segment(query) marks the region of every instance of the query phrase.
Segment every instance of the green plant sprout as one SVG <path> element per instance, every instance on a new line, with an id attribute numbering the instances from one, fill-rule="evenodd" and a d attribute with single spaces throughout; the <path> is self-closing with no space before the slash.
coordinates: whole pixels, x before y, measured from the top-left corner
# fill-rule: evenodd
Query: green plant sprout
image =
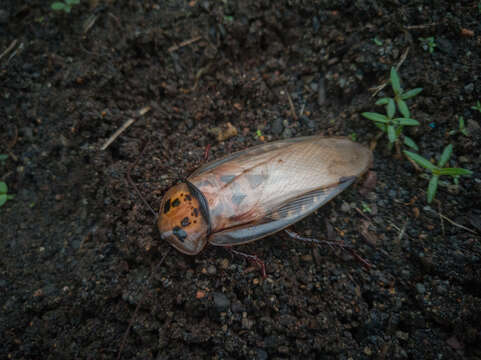
<path id="1" fill-rule="evenodd" d="M 0 154 L 0 163 L 3 167 L 4 166 L 6 161 L 8 157 L 8 155 L 6 154 Z"/>
<path id="2" fill-rule="evenodd" d="M 373 38 L 374 43 L 379 46 L 382 46 L 383 45 L 383 41 L 381 40 L 377 37 L 377 36 Z"/>
<path id="3" fill-rule="evenodd" d="M 0 181 L 0 207 L 2 207 L 6 202 L 6 201 L 14 198 L 14 195 L 12 194 L 8 194 L 8 188 L 5 182 L 4 181 Z"/>
<path id="4" fill-rule="evenodd" d="M 363 213 L 364 212 L 371 213 L 372 211 L 372 210 L 368 205 L 368 204 L 363 201 L 361 203 Z"/>
<path id="5" fill-rule="evenodd" d="M 478 100 L 476 103 L 476 105 L 471 107 L 471 109 L 479 111 L 481 114 L 481 102 Z"/>
<path id="6" fill-rule="evenodd" d="M 418 38 L 421 43 L 422 48 L 426 51 L 429 51 L 430 55 L 431 54 L 434 52 L 434 48 L 437 46 L 435 42 L 434 37 L 427 37 L 425 38 L 421 37 L 419 38 Z"/>
<path id="7" fill-rule="evenodd" d="M 413 161 L 424 168 L 428 170 L 433 174 L 429 182 L 427 192 L 427 202 L 431 203 L 435 196 L 439 181 L 439 177 L 445 175 L 453 177 L 456 184 L 457 184 L 459 176 L 467 176 L 472 175 L 472 171 L 462 168 L 446 168 L 444 167 L 448 161 L 452 154 L 453 149 L 453 145 L 451 143 L 444 149 L 437 166 L 435 165 L 425 158 L 415 153 L 405 150 L 404 154 Z"/>
<path id="8" fill-rule="evenodd" d="M 55 11 L 63 11 L 66 13 L 70 13 L 73 5 L 76 5 L 80 3 L 80 0 L 64 0 L 64 2 L 58 1 L 51 4 L 51 9 Z"/>
<path id="9" fill-rule="evenodd" d="M 418 121 L 410 118 L 410 112 L 405 100 L 413 97 L 419 94 L 422 90 L 422 88 L 416 88 L 408 91 L 404 91 L 401 86 L 401 82 L 398 74 L 395 68 L 391 68 L 390 79 L 391 84 L 394 94 L 394 98 L 385 97 L 380 99 L 376 102 L 376 105 L 386 105 L 386 115 L 372 112 L 365 112 L 361 114 L 364 117 L 373 121 L 377 127 L 387 134 L 389 141 L 389 148 L 392 149 L 392 147 L 395 143 L 399 143 L 399 139 L 402 138 L 403 144 L 417 151 L 418 147 L 412 139 L 402 133 L 403 127 L 406 126 L 415 126 L 420 125 Z M 402 117 L 393 118 L 396 113 L 396 108 L 401 113 Z"/>
<path id="10" fill-rule="evenodd" d="M 464 117 L 462 116 L 458 116 L 458 119 L 459 127 L 457 130 L 453 130 L 449 132 L 449 135 L 454 135 L 458 133 L 458 132 L 464 135 L 465 136 L 469 136 L 469 133 L 466 127 L 465 126 Z"/>

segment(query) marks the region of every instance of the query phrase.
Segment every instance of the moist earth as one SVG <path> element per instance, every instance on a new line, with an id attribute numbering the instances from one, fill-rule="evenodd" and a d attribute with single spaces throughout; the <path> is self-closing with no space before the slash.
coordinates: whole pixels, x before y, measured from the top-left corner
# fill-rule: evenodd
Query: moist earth
<path id="1" fill-rule="evenodd" d="M 481 98 L 481 5 L 476 1 L 342 1 L 195 0 L 189 1 L 89 0 L 73 6 L 70 13 L 52 10 L 48 1 L 3 0 L 0 6 L 0 153 L 9 157 L 0 163 L 0 176 L 15 197 L 1 207 L 0 266 L 0 357 L 15 359 L 113 359 L 119 357 L 126 359 L 283 359 L 481 359 L 481 130 L 481 110 L 472 109 Z M 256 255 L 266 263 L 266 279 L 254 264 L 212 245 L 195 257 L 182 255 L 161 241 L 154 222 L 163 193 L 206 161 L 267 141 L 314 134 L 349 137 L 374 148 L 374 161 L 367 180 L 363 180 L 293 227 L 299 235 L 344 243 L 352 252 L 326 245 L 314 246 L 279 233 L 235 250 Z M 387 137 L 360 113 L 385 110 L 374 103 L 382 96 L 393 96 L 389 84 L 375 95 L 373 89 L 388 81 L 390 68 L 397 65 L 404 89 L 423 88 L 422 93 L 407 101 L 412 117 L 422 124 L 404 131 L 418 144 L 420 155 L 437 161 L 446 144 L 455 146 L 448 166 L 470 169 L 474 175 L 461 178 L 457 187 L 445 176 L 431 205 L 426 202 L 427 179 L 406 159 L 387 149 Z M 154 210 L 154 215 L 126 180 L 128 170 L 144 199 Z M 103 150 L 108 139 L 130 119 L 130 125 Z M 464 117 L 467 133 L 459 131 L 459 116 Z"/>

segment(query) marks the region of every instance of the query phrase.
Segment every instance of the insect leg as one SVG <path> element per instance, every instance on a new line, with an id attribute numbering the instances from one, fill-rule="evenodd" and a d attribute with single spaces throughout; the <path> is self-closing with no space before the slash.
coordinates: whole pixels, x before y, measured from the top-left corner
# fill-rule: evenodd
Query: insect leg
<path id="1" fill-rule="evenodd" d="M 204 162 L 207 162 L 209 158 L 209 154 L 211 146 L 211 144 L 208 144 L 205 149 L 204 154 Z"/>
<path id="2" fill-rule="evenodd" d="M 353 248 L 340 242 L 329 241 L 323 240 L 314 239 L 314 238 L 303 237 L 296 233 L 290 230 L 284 229 L 285 233 L 295 240 L 300 240 L 306 242 L 318 244 L 326 244 L 332 248 L 336 246 L 349 253 L 365 266 L 368 271 L 372 265 L 358 254 L 357 254 Z"/>
<path id="3" fill-rule="evenodd" d="M 268 276 L 266 274 L 265 264 L 257 255 L 253 255 L 244 253 L 233 249 L 233 248 L 229 246 L 225 246 L 225 248 L 234 254 L 245 258 L 260 267 L 262 275 L 264 279 Z"/>

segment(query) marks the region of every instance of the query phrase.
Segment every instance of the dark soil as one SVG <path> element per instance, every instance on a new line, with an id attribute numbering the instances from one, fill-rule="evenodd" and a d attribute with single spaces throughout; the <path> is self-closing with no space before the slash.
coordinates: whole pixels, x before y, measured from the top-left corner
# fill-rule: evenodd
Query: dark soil
<path id="1" fill-rule="evenodd" d="M 293 1 L 150 1 L 83 1 L 68 14 L 51 11 L 47 0 L 3 0 L 0 7 L 0 153 L 10 155 L 0 167 L 0 176 L 15 196 L 0 209 L 1 230 L 0 283 L 0 358 L 22 359 L 115 359 L 137 304 L 142 303 L 122 350 L 122 358 L 161 359 L 267 359 L 290 358 L 355 359 L 481 359 L 481 113 L 471 108 L 481 97 L 481 12 L 478 1 L 371 1 L 365 0 Z M 210 246 L 193 258 L 171 250 L 164 263 L 150 276 L 168 246 L 160 241 L 153 216 L 124 179 L 128 169 L 147 147 L 131 175 L 148 202 L 156 209 L 164 191 L 202 163 L 208 145 L 211 159 L 265 141 L 310 134 L 355 136 L 360 143 L 371 144 L 379 131 L 359 113 L 384 110 L 374 104 L 378 96 L 391 95 L 389 86 L 373 99 L 371 89 L 383 83 L 408 48 L 409 52 L 399 71 L 405 89 L 423 87 L 423 92 L 408 102 L 412 115 L 422 125 L 409 131 L 424 157 L 436 159 L 449 142 L 455 146 L 449 166 L 471 169 L 475 175 L 461 179 L 459 187 L 440 187 L 431 206 L 426 203 L 427 182 L 406 159 L 398 159 L 386 150 L 386 138 L 378 140 L 371 176 L 376 176 L 373 189 L 357 184 L 293 228 L 300 234 L 345 242 L 373 266 L 368 270 L 349 253 L 327 247 L 314 247 L 278 234 L 238 249 L 264 259 L 268 275 L 264 280 L 255 266 L 221 248 Z M 100 147 L 129 118 L 138 119 L 104 151 Z M 216 135 L 228 121 L 237 129 L 238 135 L 219 142 Z M 469 135 L 447 133 L 458 128 L 457 116 L 464 116 Z M 433 36 L 436 46 L 431 54 L 418 39 Z M 297 114 L 292 113 L 288 93 Z"/>

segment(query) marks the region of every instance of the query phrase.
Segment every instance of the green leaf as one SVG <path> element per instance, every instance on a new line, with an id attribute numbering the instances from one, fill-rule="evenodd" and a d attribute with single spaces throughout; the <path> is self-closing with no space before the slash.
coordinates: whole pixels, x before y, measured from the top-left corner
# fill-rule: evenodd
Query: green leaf
<path id="1" fill-rule="evenodd" d="M 397 138 L 395 129 L 394 128 L 392 125 L 388 125 L 387 127 L 387 131 L 388 137 L 390 142 L 393 143 L 395 142 Z"/>
<path id="2" fill-rule="evenodd" d="M 7 195 L 5 194 L 0 194 L 0 207 L 2 206 L 6 203 L 7 199 Z"/>
<path id="3" fill-rule="evenodd" d="M 444 150 L 438 163 L 438 165 L 441 169 L 445 165 L 451 156 L 452 154 L 453 148 L 452 144 L 447 145 Z"/>
<path id="4" fill-rule="evenodd" d="M 396 128 L 395 126 L 396 132 L 396 136 L 399 137 L 402 132 L 403 127 L 401 126 L 397 126 Z"/>
<path id="5" fill-rule="evenodd" d="M 66 5 L 64 3 L 60 2 L 55 2 L 51 4 L 51 9 L 56 11 L 63 10 L 65 9 Z"/>
<path id="6" fill-rule="evenodd" d="M 390 98 L 389 97 L 388 102 L 386 107 L 387 113 L 387 115 L 390 120 L 394 115 L 396 109 L 394 100 Z"/>
<path id="7" fill-rule="evenodd" d="M 420 88 L 414 88 L 416 89 L 412 89 L 406 92 L 401 95 L 401 99 L 405 100 L 413 97 L 419 94 L 424 89 Z"/>
<path id="8" fill-rule="evenodd" d="M 439 169 L 439 175 L 462 176 L 461 175 L 467 176 L 472 175 L 472 171 L 462 168 L 441 168 L 443 169 Z"/>
<path id="9" fill-rule="evenodd" d="M 427 195 L 427 199 L 428 203 L 431 203 L 434 198 L 437 189 L 439 176 L 435 175 L 430 179 L 430 181 L 428 186 Z"/>
<path id="10" fill-rule="evenodd" d="M 377 113 L 369 112 L 365 112 L 361 114 L 364 117 L 370 120 L 378 122 L 387 123 L 389 122 L 389 119 L 384 115 Z"/>
<path id="11" fill-rule="evenodd" d="M 72 5 L 79 4 L 80 2 L 80 0 L 65 0 L 66 3 L 70 5 Z"/>
<path id="12" fill-rule="evenodd" d="M 388 100 L 392 100 L 392 99 L 385 97 L 386 98 L 382 98 L 375 102 L 377 103 L 374 104 L 379 105 L 385 105 L 390 101 Z"/>
<path id="13" fill-rule="evenodd" d="M 404 144 L 409 147 L 417 151 L 420 149 L 418 147 L 412 139 L 406 136 L 404 136 Z"/>
<path id="14" fill-rule="evenodd" d="M 408 118 L 410 117 L 410 114 L 409 109 L 405 101 L 397 97 L 396 102 L 399 110 L 403 116 L 403 117 Z"/>
<path id="15" fill-rule="evenodd" d="M 409 118 L 395 118 L 397 119 L 393 119 L 393 121 L 403 126 L 417 126 L 421 124 L 417 121 L 417 120 Z"/>
<path id="16" fill-rule="evenodd" d="M 8 188 L 5 182 L 1 181 L 0 182 L 0 194 L 6 194 L 8 192 Z"/>
<path id="17" fill-rule="evenodd" d="M 390 77 L 392 88 L 394 92 L 396 95 L 400 95 L 402 92 L 400 81 L 398 74 L 395 68 L 393 66 L 391 69 Z"/>
<path id="18" fill-rule="evenodd" d="M 423 167 L 432 171 L 437 170 L 437 167 L 429 161 L 423 157 L 418 154 L 405 150 L 404 149 L 404 154 L 410 158 L 412 160 Z"/>
<path id="19" fill-rule="evenodd" d="M 6 161 L 8 159 L 9 155 L 7 154 L 0 154 L 0 162 Z"/>
<path id="20" fill-rule="evenodd" d="M 375 122 L 374 125 L 378 127 L 378 128 L 384 132 L 388 131 L 387 130 L 386 125 L 383 123 Z"/>

